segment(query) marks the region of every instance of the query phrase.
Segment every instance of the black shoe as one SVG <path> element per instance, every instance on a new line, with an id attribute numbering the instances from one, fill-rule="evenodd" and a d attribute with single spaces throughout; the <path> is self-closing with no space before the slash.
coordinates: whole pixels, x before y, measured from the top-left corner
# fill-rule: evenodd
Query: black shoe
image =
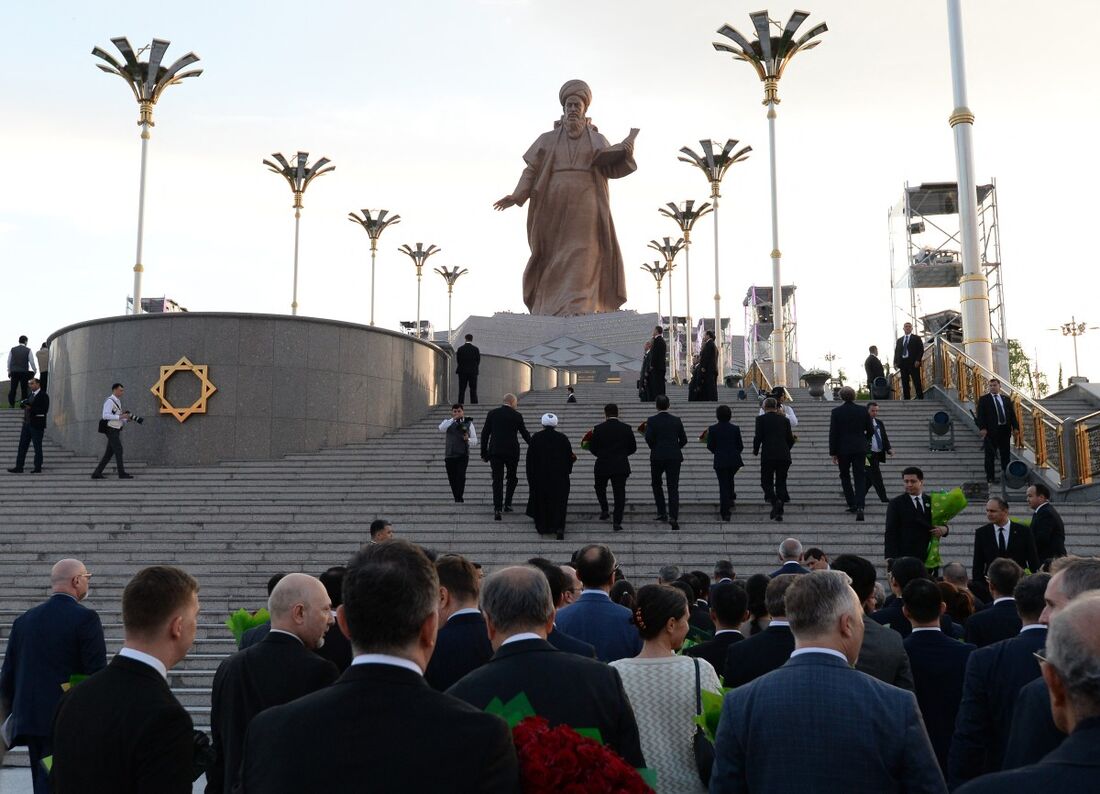
<path id="1" fill-rule="evenodd" d="M 776 508 L 775 507 L 773 502 L 772 508 L 769 514 L 769 519 L 770 519 L 774 520 L 777 514 Z"/>
<path id="2" fill-rule="evenodd" d="M 599 520 L 603 520 L 605 521 L 610 519 L 610 513 L 606 511 L 602 511 L 599 515 Z"/>
<path id="3" fill-rule="evenodd" d="M 23 473 L 24 469 L 22 468 L 9 468 L 7 471 L 10 473 Z"/>
<path id="4" fill-rule="evenodd" d="M 33 474 L 42 473 L 43 470 L 40 468 L 34 468 L 36 469 L 32 469 L 31 473 Z"/>
<path id="5" fill-rule="evenodd" d="M 669 517 L 665 514 L 658 514 L 655 520 L 658 522 L 667 522 Z"/>
<path id="6" fill-rule="evenodd" d="M 564 540 L 564 530 L 557 530 L 555 536 L 558 541 Z"/>
<path id="7" fill-rule="evenodd" d="M 511 505 L 507 504 L 503 507 L 503 512 L 509 513 L 513 512 L 513 509 Z"/>
<path id="8" fill-rule="evenodd" d="M 464 501 L 464 499 L 460 497 L 458 497 L 454 499 L 455 503 L 463 503 Z"/>
<path id="9" fill-rule="evenodd" d="M 496 521 L 500 521 L 502 520 L 502 516 L 500 511 L 495 511 L 494 514 L 494 520 Z"/>
<path id="10" fill-rule="evenodd" d="M 865 521 L 864 512 L 862 509 L 856 511 L 856 516 L 855 520 L 860 522 Z"/>
<path id="11" fill-rule="evenodd" d="M 614 524 L 613 527 L 613 531 L 618 532 L 624 531 L 623 530 L 623 526 L 620 524 Z"/>
<path id="12" fill-rule="evenodd" d="M 883 503 L 888 503 L 890 499 L 886 498 L 881 498 L 880 496 L 880 502 Z"/>
<path id="13" fill-rule="evenodd" d="M 721 515 L 721 519 L 722 521 L 727 522 L 731 520 L 731 516 L 730 513 L 722 513 Z"/>
<path id="14" fill-rule="evenodd" d="M 783 516 L 781 513 L 775 515 L 774 520 L 778 522 L 782 522 L 783 520 Z"/>
<path id="15" fill-rule="evenodd" d="M 134 476 L 127 473 L 122 473 L 118 475 L 119 479 L 132 479 L 135 477 Z"/>
<path id="16" fill-rule="evenodd" d="M 104 475 L 103 475 L 99 473 L 92 473 L 91 478 L 96 480 L 103 479 L 104 479 Z"/>
<path id="17" fill-rule="evenodd" d="M 670 522 L 670 527 L 672 531 L 679 531 L 680 528 L 678 523 L 675 519 Z"/>
<path id="18" fill-rule="evenodd" d="M 845 509 L 847 513 L 853 513 L 857 512 L 857 508 L 853 506 L 849 506 Z"/>

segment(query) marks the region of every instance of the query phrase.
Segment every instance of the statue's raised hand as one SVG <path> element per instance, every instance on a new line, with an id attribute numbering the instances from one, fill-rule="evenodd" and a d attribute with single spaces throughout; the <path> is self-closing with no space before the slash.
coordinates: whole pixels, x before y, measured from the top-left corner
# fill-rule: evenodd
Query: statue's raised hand
<path id="1" fill-rule="evenodd" d="M 628 152 L 632 154 L 634 150 L 634 142 L 637 136 L 640 131 L 639 128 L 631 128 L 631 129 L 627 137 L 622 141 L 622 145 L 626 150 Z"/>
<path id="2" fill-rule="evenodd" d="M 493 204 L 495 210 L 501 211 L 510 207 L 517 205 L 517 200 L 510 193 Z"/>

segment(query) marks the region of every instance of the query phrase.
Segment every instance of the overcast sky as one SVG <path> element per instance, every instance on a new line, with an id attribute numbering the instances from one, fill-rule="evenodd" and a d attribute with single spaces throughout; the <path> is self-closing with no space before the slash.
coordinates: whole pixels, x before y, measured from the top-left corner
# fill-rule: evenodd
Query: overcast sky
<path id="1" fill-rule="evenodd" d="M 35 346 L 65 324 L 122 312 L 132 284 L 140 145 L 136 102 L 123 80 L 96 70 L 90 49 L 123 34 L 137 47 L 158 36 L 172 41 L 166 61 L 195 50 L 206 72 L 166 91 L 156 109 L 148 166 L 144 296 L 167 295 L 191 309 L 290 313 L 293 229 L 290 190 L 260 162 L 273 151 L 330 156 L 337 169 L 308 188 L 302 220 L 299 314 L 366 323 L 369 303 L 369 246 L 364 230 L 346 221 L 348 210 L 385 207 L 404 219 L 382 236 L 378 266 L 377 323 L 390 328 L 415 316 L 415 274 L 398 245 L 420 241 L 443 249 L 429 264 L 469 267 L 455 289 L 455 317 L 523 309 L 520 275 L 528 257 L 524 208 L 495 214 L 491 203 L 511 191 L 522 169 L 521 154 L 558 116 L 557 89 L 567 78 L 585 78 L 595 91 L 590 118 L 612 142 L 638 126 L 637 173 L 612 184 L 612 207 L 625 260 L 631 309 L 655 310 L 653 281 L 639 266 L 653 258 L 645 243 L 677 231 L 656 209 L 668 201 L 707 198 L 704 176 L 676 159 L 678 149 L 704 138 L 736 138 L 755 148 L 750 160 L 733 168 L 724 182 L 720 231 L 722 311 L 742 326 L 741 300 L 752 283 L 771 286 L 766 125 L 761 86 L 751 68 L 712 51 L 716 28 L 727 21 L 747 34 L 756 2 L 581 0 L 452 0 L 360 3 L 220 2 L 95 4 L 41 0 L 5 8 L 8 35 L 0 59 L 0 139 L 8 156 L 0 199 L 0 257 L 5 275 L 0 304 L 0 342 L 26 332 Z M 780 229 L 785 282 L 797 284 L 799 353 L 804 366 L 820 365 L 831 351 L 849 373 L 859 373 L 867 344 L 889 347 L 893 338 L 886 211 L 900 198 L 904 182 L 955 181 L 945 3 L 886 0 L 820 0 L 804 8 L 830 28 L 819 48 L 795 57 L 781 84 L 778 126 Z M 1096 152 L 1100 58 L 1092 40 L 1100 26 L 1100 2 L 1064 0 L 1040 7 L 1022 0 L 967 0 L 964 15 L 977 180 L 998 184 L 1008 328 L 1054 381 L 1060 363 L 1072 375 L 1072 345 L 1052 328 L 1075 316 L 1099 325 L 1097 265 L 1089 231 L 1100 167 Z M 701 220 L 692 251 L 692 314 L 713 310 L 712 225 Z M 446 328 L 446 290 L 441 277 L 428 272 L 423 283 L 423 316 Z M 1100 381 L 1099 329 L 1079 340 L 1082 372 Z M 958 306 L 957 289 L 926 294 L 924 312 Z M 675 275 L 676 313 L 683 313 L 684 267 Z M 769 9 L 784 23 L 793 6 Z"/>

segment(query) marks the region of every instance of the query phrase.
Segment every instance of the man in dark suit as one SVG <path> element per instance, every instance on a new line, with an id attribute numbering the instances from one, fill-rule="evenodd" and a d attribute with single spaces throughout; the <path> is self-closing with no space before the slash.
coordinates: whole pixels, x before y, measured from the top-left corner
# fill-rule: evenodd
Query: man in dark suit
<path id="1" fill-rule="evenodd" d="M 527 563 L 540 570 L 547 579 L 556 611 L 566 607 L 566 592 L 572 585 L 572 577 L 567 575 L 561 567 L 544 558 L 538 557 L 529 559 Z M 546 638 L 549 643 L 560 650 L 576 654 L 593 659 L 597 658 L 595 647 L 591 644 L 577 639 L 559 629 L 555 624 Z"/>
<path id="2" fill-rule="evenodd" d="M 839 466 L 841 483 L 847 503 L 848 512 L 856 513 L 856 521 L 864 521 L 865 495 L 867 491 L 865 480 L 865 469 L 868 441 L 873 431 L 873 424 L 867 409 L 855 403 L 855 390 L 847 386 L 839 390 L 842 404 L 831 411 L 829 430 L 829 453 L 834 464 Z"/>
<path id="3" fill-rule="evenodd" d="M 994 466 L 994 459 L 999 456 L 1000 470 L 1002 474 L 1009 464 L 1011 457 L 1010 445 L 1013 432 L 1020 431 L 1019 419 L 1012 401 L 1001 393 L 1001 383 L 996 377 L 989 380 L 989 391 L 979 399 L 976 407 L 975 418 L 979 432 L 984 441 L 985 470 L 987 482 L 993 483 L 999 481 Z"/>
<path id="4" fill-rule="evenodd" d="M 1013 712 L 1011 726 L 1003 760 L 1003 769 L 1012 769 L 1035 763 L 1059 746 L 1065 738 L 1065 733 L 1053 722 L 1051 697 L 1046 680 L 1034 680 L 1020 689 Z M 1070 557 L 1056 562 L 1044 595 L 1045 607 L 1040 618 L 1040 623 L 1047 624 L 1073 601 L 1084 594 L 1100 590 L 1100 559 L 1094 557 L 1078 558 Z"/>
<path id="5" fill-rule="evenodd" d="M 127 584 L 122 597 L 124 646 L 105 669 L 73 687 L 60 701 L 53 724 L 53 762 L 51 780 L 54 794 L 65 794 L 96 791 L 190 794 L 193 780 L 205 770 L 195 768 L 196 737 L 189 714 L 170 691 L 166 672 L 185 657 L 195 638 L 199 608 L 198 583 L 182 569 L 166 566 L 153 566 L 140 570 Z"/>
<path id="6" fill-rule="evenodd" d="M 785 574 L 774 578 L 768 584 L 765 593 L 765 604 L 771 620 L 765 630 L 729 647 L 725 662 L 722 668 L 725 687 L 736 687 L 746 684 L 782 666 L 789 658 L 796 645 L 786 617 L 785 594 L 800 576 Z"/>
<path id="7" fill-rule="evenodd" d="M 335 621 L 336 610 L 342 602 L 342 585 L 347 568 L 343 566 L 331 566 L 318 577 L 324 587 L 332 605 L 332 613 L 333 621 L 324 637 L 324 642 L 316 649 L 316 653 L 323 658 L 333 663 L 341 675 L 350 666 L 352 659 L 352 652 L 349 640 L 340 630 Z"/>
<path id="8" fill-rule="evenodd" d="M 649 398 L 653 400 L 665 394 L 665 382 L 667 367 L 667 345 L 664 338 L 662 326 L 655 326 L 649 354 L 648 367 L 646 376 Z"/>
<path id="9" fill-rule="evenodd" d="M 734 479 L 738 470 L 743 467 L 742 453 L 744 446 L 739 426 L 731 422 L 732 412 L 728 405 L 720 405 L 716 411 L 717 422 L 707 429 L 707 448 L 713 455 L 713 466 L 719 483 L 719 501 L 720 515 L 723 521 L 730 521 L 736 498 Z"/>
<path id="10" fill-rule="evenodd" d="M 770 519 L 783 521 L 784 504 L 790 500 L 787 484 L 787 476 L 791 463 L 791 449 L 795 442 L 790 422 L 778 409 L 778 401 L 773 397 L 768 397 L 763 404 L 764 413 L 756 417 L 753 443 L 753 455 L 760 457 L 761 482 L 765 500 L 772 505 Z"/>
<path id="11" fill-rule="evenodd" d="M 480 360 L 480 353 L 479 348 L 472 344 L 473 334 L 465 334 L 465 343 L 457 348 L 455 352 L 456 366 L 456 372 L 459 382 L 459 394 L 457 402 L 464 403 L 467 386 L 469 386 L 470 394 L 470 404 L 478 404 L 477 383 Z"/>
<path id="12" fill-rule="evenodd" d="M 1040 666 L 1033 653 L 1043 650 L 1048 627 L 1039 621 L 1045 605 L 1044 598 L 1050 574 L 1040 573 L 1023 578 L 1014 590 L 1015 605 L 1023 625 L 1017 636 L 975 651 L 968 660 L 962 698 L 950 749 L 947 778 L 952 787 L 979 776 L 1000 770 L 1017 697 L 1022 687 L 1040 677 Z"/>
<path id="13" fill-rule="evenodd" d="M 490 463 L 492 475 L 492 485 L 494 505 L 494 520 L 501 521 L 501 512 L 512 512 L 512 502 L 518 481 L 517 471 L 520 454 L 517 432 L 529 444 L 531 436 L 524 425 L 523 417 L 516 409 L 518 402 L 515 394 L 504 394 L 502 405 L 487 413 L 481 436 L 481 459 Z M 504 491 L 504 476 L 507 468 L 507 492 Z"/>
<path id="14" fill-rule="evenodd" d="M 724 670 L 728 650 L 732 645 L 745 639 L 738 627 L 748 618 L 747 595 L 745 589 L 731 582 L 724 582 L 712 586 L 710 590 L 709 613 L 715 629 L 713 639 L 695 645 L 685 650 L 684 655 L 704 659 L 717 671 Z"/>
<path id="15" fill-rule="evenodd" d="M 923 471 L 915 466 L 905 467 L 902 473 L 905 493 L 893 498 L 888 505 L 885 523 L 885 557 L 888 565 L 897 557 L 915 557 L 923 562 L 927 559 L 928 547 L 932 537 L 946 537 L 949 533 L 948 526 L 932 526 L 931 497 L 923 493 Z"/>
<path id="16" fill-rule="evenodd" d="M 881 468 L 881 464 L 885 462 L 888 456 L 893 457 L 893 450 L 884 423 L 878 418 L 879 406 L 878 402 L 869 402 L 867 410 L 871 420 L 871 426 L 867 439 L 869 452 L 868 457 L 869 463 L 864 492 L 866 495 L 873 486 L 881 502 L 885 503 L 889 501 L 883 480 Z"/>
<path id="17" fill-rule="evenodd" d="M 631 472 L 629 458 L 637 449 L 634 431 L 618 419 L 619 409 L 615 403 L 607 403 L 604 408 L 605 421 L 593 428 L 588 451 L 597 457 L 594 466 L 595 489 L 600 508 L 600 521 L 613 516 L 613 531 L 621 531 L 626 499 L 625 492 L 626 481 Z M 607 485 L 610 480 L 614 502 L 614 513 L 609 515 L 607 496 Z"/>
<path id="18" fill-rule="evenodd" d="M 1053 719 L 1058 728 L 1069 736 L 1060 746 L 1033 766 L 992 774 L 971 782 L 958 790 L 962 794 L 984 794 L 1023 791 L 1040 791 L 1050 794 L 1072 794 L 1095 790 L 1100 770 L 1100 700 L 1096 684 L 1100 676 L 1100 637 L 1095 628 L 1100 618 L 1100 595 L 1077 599 L 1051 620 L 1041 671 L 1049 692 Z"/>
<path id="19" fill-rule="evenodd" d="M 518 792 L 518 764 L 507 723 L 428 686 L 422 675 L 432 653 L 438 625 L 439 583 L 433 564 L 419 547 L 399 539 L 361 549 L 349 563 L 344 586 L 344 602 L 337 612 L 337 622 L 350 638 L 356 657 L 349 669 L 334 685 L 259 714 L 249 725 L 241 771 L 242 793 L 287 794 L 357 791 Z"/>
<path id="20" fill-rule="evenodd" d="M 42 444 L 49 405 L 49 396 L 41 387 L 40 381 L 33 377 L 29 379 L 30 395 L 20 403 L 24 413 L 17 453 L 15 466 L 7 471 L 11 473 L 23 473 L 27 451 L 33 442 L 34 456 L 32 473 L 41 473 L 43 461 Z"/>
<path id="21" fill-rule="evenodd" d="M 1000 497 L 991 497 L 986 504 L 986 515 L 989 522 L 976 530 L 974 540 L 974 552 L 971 574 L 975 579 L 985 576 L 987 568 L 994 559 L 1001 557 L 1012 559 L 1022 568 L 1036 573 L 1039 569 L 1039 561 L 1035 541 L 1030 527 L 1010 521 L 1008 503 Z"/>
<path id="22" fill-rule="evenodd" d="M 608 662 L 636 655 L 642 649 L 642 641 L 633 623 L 630 609 L 612 602 L 608 595 L 614 580 L 616 565 L 615 557 L 606 545 L 590 544 L 579 551 L 576 563 L 577 576 L 585 588 L 576 600 L 557 614 L 556 623 L 558 628 L 575 638 L 593 645 L 600 661 Z"/>
<path id="23" fill-rule="evenodd" d="M 644 351 L 639 370 L 639 377 L 637 381 L 638 391 L 638 395 L 641 402 L 646 403 L 651 401 L 649 384 L 652 341 L 647 341 L 644 346 Z"/>
<path id="24" fill-rule="evenodd" d="M 701 383 L 699 399 L 703 401 L 718 401 L 718 380 L 719 376 L 718 365 L 718 350 L 715 340 L 715 334 L 713 330 L 706 330 L 704 334 L 704 341 L 699 354 L 699 376 Z"/>
<path id="25" fill-rule="evenodd" d="M 206 794 L 220 794 L 234 791 L 237 784 L 246 731 L 251 720 L 265 709 L 291 701 L 332 684 L 339 676 L 336 665 L 313 652 L 322 644 L 329 628 L 334 623 L 329 595 L 319 579 L 300 573 L 291 573 L 280 580 L 269 599 L 268 608 L 271 615 L 271 630 L 263 641 L 224 660 L 215 674 L 211 694 L 211 740 L 216 758 L 207 771 Z"/>
<path id="26" fill-rule="evenodd" d="M 53 565 L 50 576 L 51 595 L 47 601 L 29 610 L 15 620 L 11 628 L 3 664 L 0 668 L 0 715 L 10 715 L 11 746 L 27 745 L 35 794 L 49 792 L 47 772 L 40 761 L 52 753 L 51 732 L 54 713 L 63 690 L 74 674 L 91 675 L 104 667 L 106 662 L 104 634 L 98 613 L 79 604 L 87 597 L 90 575 L 82 561 L 64 558 Z"/>
<path id="27" fill-rule="evenodd" d="M 238 644 L 238 650 L 243 650 L 262 641 L 269 634 L 271 626 L 269 620 L 244 632 Z M 283 577 L 287 575 L 285 572 L 278 572 L 269 577 L 266 587 L 267 591 L 267 596 L 269 599 L 277 584 Z"/>
<path id="28" fill-rule="evenodd" d="M 861 605 L 842 572 L 821 570 L 794 579 L 785 600 L 797 648 L 783 667 L 726 695 L 714 745 L 715 756 L 710 794 L 741 792 L 813 792 L 817 794 L 898 791 L 944 794 L 946 790 L 913 693 L 887 685 L 852 669 L 858 657 L 864 631 Z M 754 637 L 731 647 L 730 654 L 753 643 Z"/>
<path id="29" fill-rule="evenodd" d="M 781 567 L 768 575 L 772 578 L 785 574 L 807 574 L 811 570 L 801 564 L 803 552 L 803 547 L 800 541 L 794 538 L 786 538 L 778 548 L 778 559 Z"/>
<path id="30" fill-rule="evenodd" d="M 444 691 L 468 673 L 484 664 L 491 658 L 493 650 L 490 644 L 484 617 L 478 609 L 480 577 L 476 569 L 469 561 L 459 555 L 449 554 L 440 557 L 435 564 L 440 583 L 440 620 L 443 624 L 439 630 L 435 648 L 424 674 L 427 683 L 438 691 Z"/>
<path id="31" fill-rule="evenodd" d="M 873 345 L 869 347 L 869 355 L 865 361 L 865 370 L 867 386 L 869 391 L 873 388 L 876 378 L 885 377 L 885 372 L 882 362 L 878 357 L 878 347 Z"/>
<path id="32" fill-rule="evenodd" d="M 948 752 L 962 696 L 963 684 L 968 658 L 977 647 L 945 636 L 938 622 L 947 607 L 935 582 L 922 578 L 910 582 L 903 592 L 904 605 L 903 610 L 912 627 L 912 632 L 904 641 L 906 651 L 909 655 L 918 704 L 941 771 L 946 775 Z"/>
<path id="33" fill-rule="evenodd" d="M 1052 559 L 1066 555 L 1064 523 L 1061 516 L 1050 502 L 1051 492 L 1043 482 L 1036 482 L 1027 489 L 1027 501 L 1033 512 L 1031 523 L 1031 530 L 1035 540 L 1038 558 L 1041 565 L 1047 565 Z"/>
<path id="34" fill-rule="evenodd" d="M 681 419 L 669 412 L 670 402 L 668 397 L 662 393 L 654 401 L 658 412 L 646 421 L 645 440 L 651 451 L 650 458 L 651 484 L 658 514 L 656 520 L 660 522 L 668 520 L 672 530 L 678 530 L 679 494 L 679 475 L 683 456 L 682 449 L 688 441 Z M 668 496 L 667 512 L 664 492 L 662 486 L 662 474 L 667 482 Z"/>
<path id="35" fill-rule="evenodd" d="M 871 619 L 894 630 L 903 638 L 908 637 L 911 632 L 911 624 L 903 613 L 904 601 L 902 595 L 904 590 L 912 580 L 928 577 L 922 560 L 912 557 L 901 557 L 894 560 L 888 576 L 889 585 L 894 596 L 893 600 L 886 603 L 884 607 L 872 613 Z M 956 639 L 963 639 L 963 628 L 957 624 L 946 614 L 940 616 L 940 626 L 944 633 Z"/>
<path id="36" fill-rule="evenodd" d="M 552 724 L 599 730 L 602 741 L 633 767 L 645 767 L 635 716 L 617 671 L 601 662 L 558 650 L 545 640 L 554 623 L 554 609 L 547 580 L 538 570 L 524 566 L 506 568 L 489 576 L 482 587 L 481 602 L 495 654 L 486 665 L 470 673 L 447 691 L 478 709 L 485 709 L 495 697 L 506 703 L 521 693 L 529 700 L 536 714 Z"/>
<path id="37" fill-rule="evenodd" d="M 966 640 L 980 648 L 1014 637 L 1019 633 L 1022 624 L 1012 595 L 1023 576 L 1023 570 L 1013 560 L 1005 558 L 997 558 L 990 563 L 986 572 L 986 578 L 992 598 L 992 603 L 990 607 L 974 614 L 966 622 Z"/>
<path id="38" fill-rule="evenodd" d="M 856 665 L 856 669 L 886 683 L 911 691 L 915 688 L 908 656 L 900 634 L 872 619 L 864 619 L 864 635 Z M 842 571 L 850 577 L 852 587 L 863 606 L 865 616 L 874 610 L 875 600 L 874 592 L 877 575 L 874 565 L 864 558 L 848 554 L 841 554 L 832 561 L 830 569 Z"/>
<path id="39" fill-rule="evenodd" d="M 919 335 L 913 333 L 913 325 L 907 321 L 903 326 L 903 335 L 896 341 L 893 361 L 894 367 L 900 371 L 900 376 L 903 392 L 903 399 L 910 400 L 910 381 L 914 385 L 916 399 L 923 399 L 922 381 L 920 368 L 924 353 L 924 346 L 923 341 Z"/>

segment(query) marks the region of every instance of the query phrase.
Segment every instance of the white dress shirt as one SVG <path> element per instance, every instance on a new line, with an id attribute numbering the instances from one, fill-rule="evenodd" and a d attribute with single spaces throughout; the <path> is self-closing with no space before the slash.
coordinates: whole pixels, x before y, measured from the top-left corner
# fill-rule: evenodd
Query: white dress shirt
<path id="1" fill-rule="evenodd" d="M 879 423 L 877 419 L 872 419 L 873 432 L 871 439 L 871 450 L 877 453 L 883 451 L 881 443 L 881 432 Z"/>
<path id="2" fill-rule="evenodd" d="M 793 408 L 788 404 L 784 403 L 779 406 L 779 410 L 784 414 L 791 424 L 792 429 L 797 426 L 798 420 Z M 757 414 L 762 416 L 765 412 L 762 406 Z"/>
<path id="3" fill-rule="evenodd" d="M 408 659 L 403 658 L 386 654 L 361 654 L 354 657 L 352 661 L 351 666 L 367 664 L 373 664 L 388 665 L 403 668 L 416 673 L 422 676 L 424 671 L 414 662 Z"/>
<path id="4" fill-rule="evenodd" d="M 812 653 L 818 653 L 830 655 L 840 659 L 849 667 L 851 664 L 845 655 L 833 649 L 818 647 L 807 647 L 793 651 L 790 658 L 794 658 L 800 655 Z"/>
<path id="5" fill-rule="evenodd" d="M 469 441 L 472 445 L 478 442 L 473 421 L 471 420 L 469 424 Z M 446 431 L 455 421 L 453 418 L 447 418 L 441 422 L 438 429 L 442 432 Z"/>
<path id="6" fill-rule="evenodd" d="M 153 656 L 131 648 L 123 647 L 117 655 L 143 663 L 153 668 L 167 681 L 167 668 L 161 660 Z"/>
<path id="7" fill-rule="evenodd" d="M 523 632 L 511 636 L 504 640 L 501 645 L 502 646 L 512 643 L 517 642 L 534 639 L 545 639 L 534 632 Z"/>
<path id="8" fill-rule="evenodd" d="M 101 414 L 101 418 L 107 421 L 109 427 L 116 429 L 121 429 L 127 420 L 121 416 L 123 412 L 120 400 L 111 393 L 105 401 Z"/>
<path id="9" fill-rule="evenodd" d="M 476 608 L 465 608 L 457 610 L 448 617 L 448 622 L 455 617 L 462 615 L 469 614 L 480 614 L 480 610 Z"/>
<path id="10" fill-rule="evenodd" d="M 1000 549 L 1000 533 L 1004 531 L 1004 538 L 1006 553 L 1011 537 L 1011 520 L 1002 526 L 994 525 L 994 540 Z"/>

